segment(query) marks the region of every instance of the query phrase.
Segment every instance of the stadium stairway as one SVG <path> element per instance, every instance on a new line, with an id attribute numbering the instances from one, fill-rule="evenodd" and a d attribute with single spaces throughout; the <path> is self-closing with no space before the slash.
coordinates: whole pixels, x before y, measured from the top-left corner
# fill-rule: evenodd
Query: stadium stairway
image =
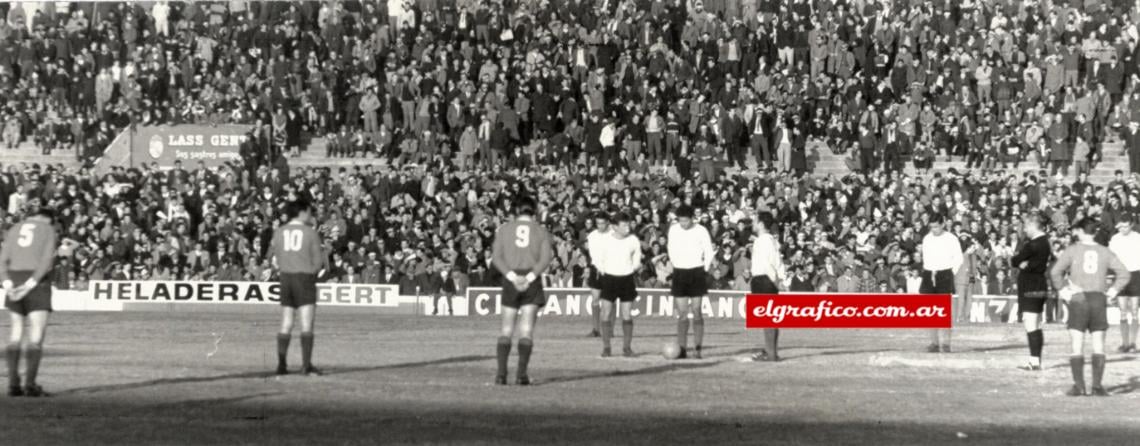
<path id="1" fill-rule="evenodd" d="M 848 154 L 836 154 L 824 143 L 814 143 L 809 146 L 809 162 L 814 168 L 813 172 L 820 176 L 832 175 L 838 177 L 845 175 L 851 172 L 847 165 Z M 1089 174 L 1089 182 L 1101 186 L 1113 180 L 1115 170 L 1128 171 L 1128 156 L 1122 152 L 1124 146 L 1119 142 L 1106 143 L 1103 149 L 1103 159 Z M 938 157 L 931 172 L 946 174 L 951 169 L 960 172 L 967 172 L 966 161 L 956 157 L 951 162 L 942 157 Z M 1011 166 L 1007 167 L 1006 172 L 1021 175 L 1027 173 L 1035 173 L 1043 169 L 1035 160 L 1031 159 L 1025 162 L 1020 163 L 1016 169 Z M 906 161 L 904 171 L 908 175 L 915 176 L 916 172 L 912 162 Z M 1069 177 L 1075 180 L 1075 172 L 1071 167 Z"/>
<path id="2" fill-rule="evenodd" d="M 50 165 L 54 166 L 61 165 L 67 168 L 77 168 L 81 165 L 72 150 L 64 149 L 54 151 L 49 155 L 44 155 L 40 149 L 30 142 L 24 142 L 14 149 L 0 148 L 0 169 L 5 169 L 9 166 L 17 166 L 17 167 L 37 164 L 41 166 Z"/>
<path id="3" fill-rule="evenodd" d="M 322 137 L 313 137 L 305 150 L 301 152 L 300 156 L 295 158 L 289 157 L 289 165 L 299 167 L 325 167 L 335 170 L 340 167 L 350 167 L 360 165 L 367 165 L 382 166 L 387 164 L 384 159 L 371 157 L 337 158 L 330 158 L 326 156 L 327 144 L 327 140 Z"/>
<path id="4" fill-rule="evenodd" d="M 327 143 L 324 138 L 318 137 L 312 139 L 307 149 L 297 158 L 290 158 L 290 164 L 294 166 L 335 168 L 362 165 L 382 166 L 386 164 L 385 160 L 371 157 L 363 158 L 329 158 L 325 156 Z M 836 154 L 825 143 L 811 143 L 808 147 L 808 163 L 813 169 L 813 173 L 818 176 L 832 175 L 838 178 L 851 173 L 846 161 L 849 154 Z M 1092 184 L 1103 185 L 1113 180 L 1115 170 L 1128 171 L 1128 156 L 1122 153 L 1122 144 L 1118 142 L 1105 144 L 1102 161 L 1090 172 L 1089 179 Z M 956 158 L 951 162 L 939 157 L 932 172 L 947 173 L 951 168 L 958 172 L 966 172 L 966 161 Z M 1035 173 L 1042 169 L 1033 159 L 1019 164 L 1018 168 L 1007 167 L 1007 172 L 1016 174 Z M 904 172 L 909 175 L 916 175 L 913 164 L 907 160 Z M 1075 175 L 1070 168 L 1070 179 L 1075 179 Z M 754 160 L 750 160 L 750 164 L 754 165 Z"/>

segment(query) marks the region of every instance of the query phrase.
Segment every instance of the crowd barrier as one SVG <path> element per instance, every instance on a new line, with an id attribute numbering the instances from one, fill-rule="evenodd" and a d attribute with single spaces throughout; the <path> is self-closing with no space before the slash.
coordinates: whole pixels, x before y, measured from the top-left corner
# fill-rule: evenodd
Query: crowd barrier
<path id="1" fill-rule="evenodd" d="M 271 282 L 145 281 L 94 281 L 84 290 L 54 290 L 53 306 L 59 311 L 257 311 L 279 304 L 279 285 Z M 435 299 L 430 296 L 401 296 L 396 285 L 350 284 L 320 284 L 318 288 L 319 306 L 345 310 L 408 315 L 423 315 L 435 313 L 463 317 L 495 317 L 502 312 L 500 288 L 469 287 L 464 294 L 449 299 Z M 540 312 L 541 317 L 578 317 L 591 315 L 593 299 L 590 290 L 579 288 L 546 289 L 548 302 Z M 970 303 L 970 323 L 1017 323 L 1017 301 L 1013 295 L 975 295 Z M 704 302 L 701 311 L 708 319 L 744 320 L 744 292 L 714 290 Z M 673 298 L 667 289 L 639 289 L 640 298 L 634 303 L 633 313 L 637 317 L 675 317 Z M 1109 307 L 1109 321 L 1115 324 L 1119 317 L 1119 308 Z M 1068 310 L 1062 301 L 1059 306 L 1060 320 L 1064 321 Z"/>

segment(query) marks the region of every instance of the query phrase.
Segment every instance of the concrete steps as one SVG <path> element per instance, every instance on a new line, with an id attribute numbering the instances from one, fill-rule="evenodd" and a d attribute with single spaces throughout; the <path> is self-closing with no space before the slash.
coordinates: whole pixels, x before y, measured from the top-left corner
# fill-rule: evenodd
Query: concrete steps
<path id="1" fill-rule="evenodd" d="M 30 142 L 24 142 L 14 149 L 0 148 L 0 168 L 11 166 L 16 166 L 20 168 L 31 165 L 36 164 L 42 167 L 47 165 L 56 166 L 62 165 L 65 168 L 77 168 L 81 166 L 73 150 L 65 149 L 55 150 L 51 155 L 44 155 L 39 148 Z"/>

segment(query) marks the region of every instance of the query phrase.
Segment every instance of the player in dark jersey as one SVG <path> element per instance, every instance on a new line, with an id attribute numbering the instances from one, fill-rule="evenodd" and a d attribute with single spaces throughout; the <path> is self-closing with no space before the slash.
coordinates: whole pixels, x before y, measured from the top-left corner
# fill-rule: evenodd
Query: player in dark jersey
<path id="1" fill-rule="evenodd" d="M 1068 247 L 1061 253 L 1051 271 L 1051 278 L 1062 299 L 1069 302 L 1069 314 L 1067 324 L 1071 338 L 1072 353 L 1069 360 L 1075 385 L 1066 393 L 1070 396 L 1081 396 L 1085 394 L 1084 368 L 1084 334 L 1089 331 L 1092 342 L 1092 366 L 1093 372 L 1091 392 L 1093 396 L 1108 396 L 1107 390 L 1101 384 L 1106 365 L 1105 346 L 1105 335 L 1109 325 L 1107 319 L 1107 306 L 1129 282 L 1130 276 L 1127 268 L 1110 249 L 1096 242 L 1095 238 L 1100 224 L 1092 218 L 1084 218 L 1072 226 L 1079 242 Z M 1116 276 L 1112 285 L 1106 285 L 1110 270 Z M 1068 273 L 1068 286 L 1063 287 L 1066 273 Z"/>
<path id="2" fill-rule="evenodd" d="M 280 302 L 283 309 L 281 326 L 277 338 L 278 362 L 276 373 L 280 375 L 288 373 L 286 358 L 296 315 L 300 314 L 302 357 L 302 374 L 318 377 L 322 372 L 313 366 L 311 361 L 314 342 L 313 328 L 317 298 L 317 278 L 320 272 L 327 267 L 327 256 L 324 251 L 319 233 L 314 228 L 314 219 L 309 203 L 301 201 L 293 201 L 286 205 L 285 213 L 289 221 L 275 230 L 270 251 L 279 272 Z"/>
<path id="3" fill-rule="evenodd" d="M 5 297 L 5 305 L 11 316 L 11 330 L 10 341 L 6 348 L 6 356 L 9 375 L 9 396 L 21 396 L 38 397 L 47 395 L 36 381 L 42 356 L 44 336 L 52 306 L 52 292 L 49 275 L 53 269 L 58 237 L 54 226 L 54 211 L 42 208 L 8 230 L 0 254 L 0 275 Z M 21 345 L 27 362 L 25 382 L 22 388 L 19 371 Z"/>
<path id="4" fill-rule="evenodd" d="M 550 237 L 545 228 L 534 220 L 537 205 L 530 197 L 520 197 L 515 204 L 515 219 L 498 228 L 493 245 L 493 264 L 504 276 L 502 284 L 502 331 L 497 343 L 497 371 L 494 384 L 507 385 L 507 367 L 513 335 L 518 334 L 518 366 L 516 384 L 530 385 L 527 369 L 533 349 L 533 331 L 536 321 L 538 310 L 546 304 L 545 292 L 539 279 L 554 257 Z"/>
<path id="5" fill-rule="evenodd" d="M 1027 240 L 1010 260 L 1011 267 L 1019 269 L 1017 280 L 1018 296 L 1018 310 L 1022 317 L 1023 324 L 1026 331 L 1030 357 L 1028 363 L 1020 368 L 1024 370 L 1041 371 L 1041 355 L 1043 347 L 1042 315 L 1049 292 L 1047 275 L 1049 263 L 1053 260 L 1050 242 L 1045 232 L 1047 225 L 1046 216 L 1039 214 L 1031 214 L 1024 219 L 1023 228 Z"/>

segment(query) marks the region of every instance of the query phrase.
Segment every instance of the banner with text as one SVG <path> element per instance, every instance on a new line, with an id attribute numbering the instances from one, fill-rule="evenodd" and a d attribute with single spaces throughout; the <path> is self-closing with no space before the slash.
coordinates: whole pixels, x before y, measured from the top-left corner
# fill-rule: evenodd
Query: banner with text
<path id="1" fill-rule="evenodd" d="M 227 162 L 237 162 L 241 160 L 239 148 L 251 126 L 245 125 L 177 125 L 173 126 L 138 126 L 131 138 L 131 166 L 149 165 L 156 162 L 160 168 L 173 168 L 175 161 L 179 161 L 188 169 L 196 166 L 200 160 L 208 167 L 219 166 Z"/>
<path id="2" fill-rule="evenodd" d="M 978 323 L 1018 323 L 1017 296 L 999 295 L 975 295 L 970 299 L 969 322 Z M 561 288 L 557 289 L 546 289 L 547 303 L 540 312 L 540 316 L 592 316 L 592 292 L 585 288 Z M 712 290 L 701 306 L 704 318 L 721 319 L 746 319 L 745 291 L 722 291 Z M 461 301 L 455 304 L 461 309 L 456 313 L 474 316 L 495 316 L 501 314 L 501 288 L 473 287 L 461 299 L 466 300 L 466 309 Z M 639 317 L 675 317 L 674 300 L 668 289 L 638 289 L 639 297 L 634 303 L 633 314 Z M 1063 301 L 1053 300 L 1057 305 L 1057 322 L 1067 320 L 1067 306 Z M 1110 305 L 1108 309 L 1108 317 L 1111 324 L 1118 324 L 1119 308 Z"/>
<path id="3" fill-rule="evenodd" d="M 197 304 L 211 303 L 232 304 L 278 304 L 280 300 L 280 287 L 278 283 L 262 282 L 215 282 L 193 281 L 95 281 L 90 284 L 88 291 L 91 300 L 96 302 L 109 301 L 128 303 L 174 303 Z M 396 285 L 336 284 L 318 284 L 318 305 L 365 307 L 398 307 L 401 302 Z"/>

